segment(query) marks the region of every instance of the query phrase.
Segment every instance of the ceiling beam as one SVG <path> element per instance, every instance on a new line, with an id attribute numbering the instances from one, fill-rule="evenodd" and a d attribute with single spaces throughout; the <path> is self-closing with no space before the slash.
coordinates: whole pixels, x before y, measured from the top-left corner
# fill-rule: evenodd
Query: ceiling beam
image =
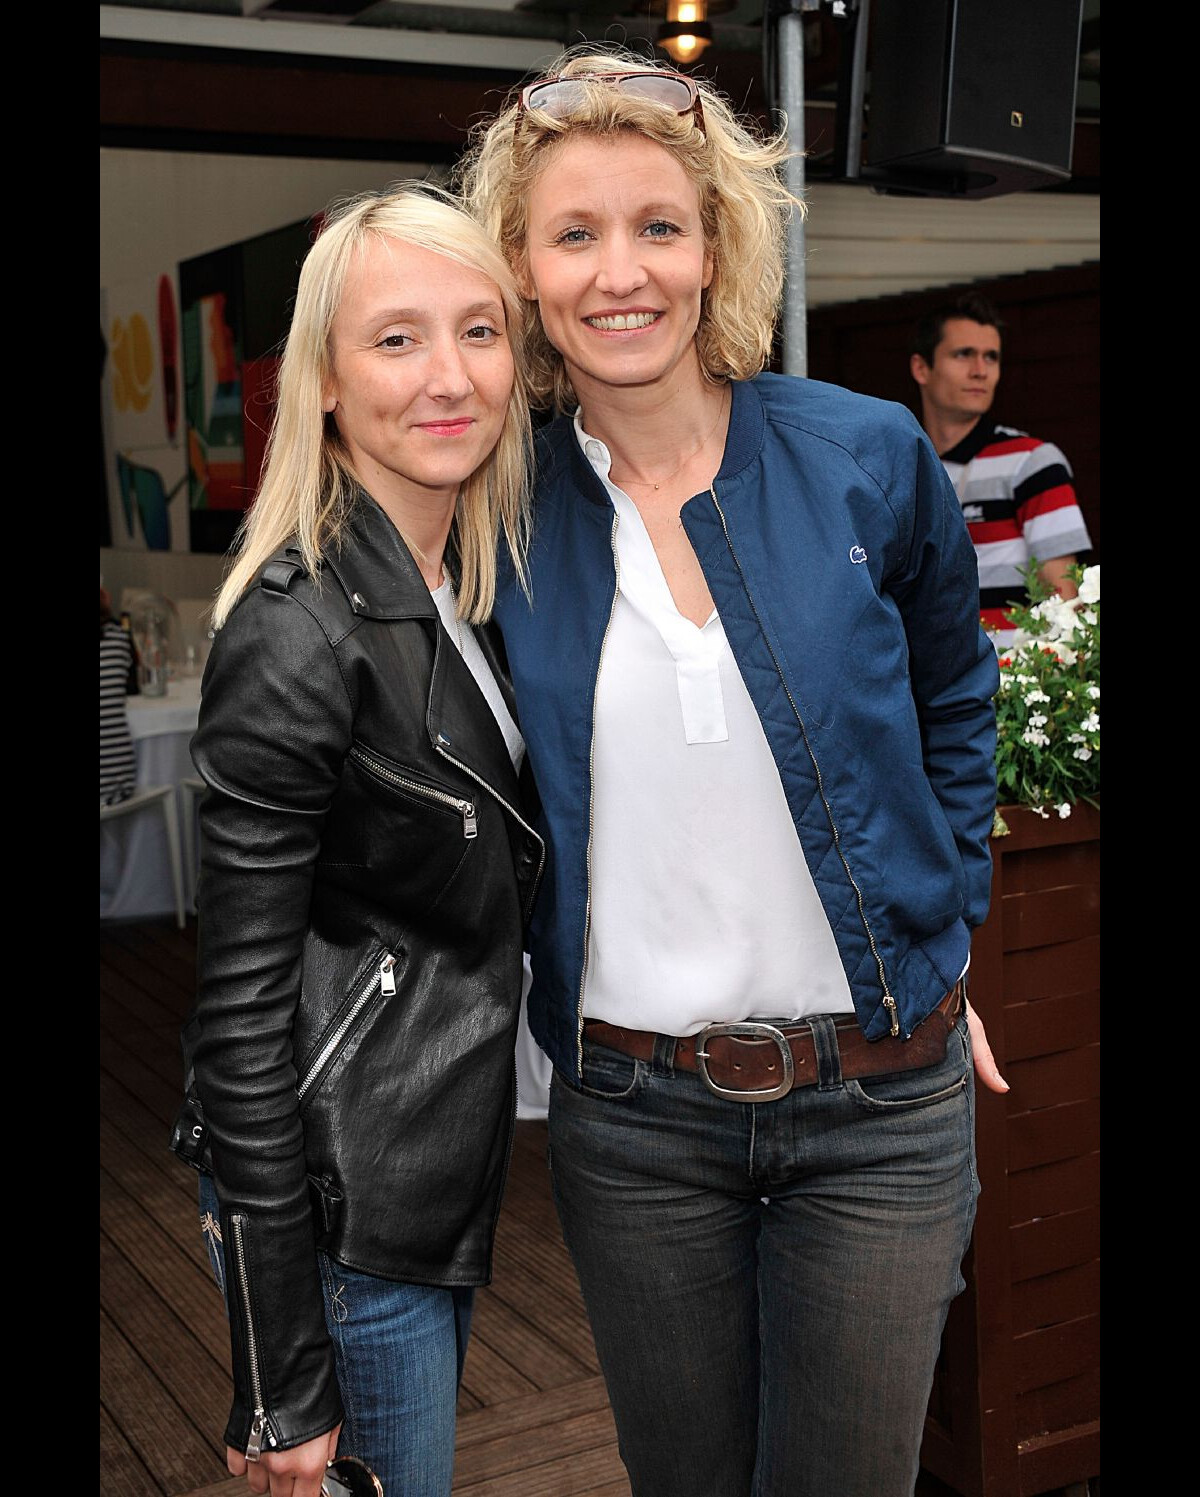
<path id="1" fill-rule="evenodd" d="M 561 47 L 559 23 L 548 17 L 545 37 L 486 36 L 486 45 L 481 35 L 371 27 L 315 25 L 309 22 L 262 19 L 100 5 L 100 41 L 193 48 L 430 65 L 487 70 L 507 67 L 522 73 L 540 66 L 555 56 Z"/>

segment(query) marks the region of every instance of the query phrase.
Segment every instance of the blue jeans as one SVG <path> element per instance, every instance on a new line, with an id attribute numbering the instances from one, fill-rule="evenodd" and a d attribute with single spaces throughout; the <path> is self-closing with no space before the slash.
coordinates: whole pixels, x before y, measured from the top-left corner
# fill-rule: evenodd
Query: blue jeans
<path id="1" fill-rule="evenodd" d="M 959 1267 L 972 1230 L 978 1186 L 973 1141 L 973 1073 L 965 1015 L 950 1035 L 945 1060 L 927 1068 L 856 1080 L 842 1078 L 831 1019 L 813 1018 L 820 1082 L 758 1105 L 717 1098 L 696 1075 L 671 1068 L 672 1045 L 660 1038 L 653 1061 L 637 1061 L 585 1040 L 582 1088 L 553 1076 L 549 1120 L 551 1170 L 560 1220 L 582 1287 L 634 1497 L 908 1497 L 914 1489 L 926 1406 L 948 1305 L 964 1286 Z"/>
<path id="2" fill-rule="evenodd" d="M 337 1454 L 359 1456 L 377 1473 L 388 1497 L 450 1497 L 453 1471 L 457 1392 L 466 1351 L 474 1290 L 442 1289 L 388 1280 L 352 1270 L 319 1252 L 327 1325 L 333 1342 L 338 1382 L 345 1413 Z M 213 1271 L 224 1295 L 226 1282 L 218 1203 L 211 1176 L 200 1176 L 200 1219 Z"/>

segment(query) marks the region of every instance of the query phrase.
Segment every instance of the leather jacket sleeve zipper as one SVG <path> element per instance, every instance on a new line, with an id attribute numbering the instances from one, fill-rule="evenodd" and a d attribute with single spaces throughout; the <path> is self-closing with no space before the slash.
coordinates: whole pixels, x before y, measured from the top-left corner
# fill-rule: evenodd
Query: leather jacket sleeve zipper
<path id="1" fill-rule="evenodd" d="M 258 1346 L 254 1323 L 246 1264 L 244 1234 L 245 1216 L 235 1214 L 231 1218 L 235 1269 L 243 1308 L 248 1355 L 252 1399 L 254 1406 L 250 1432 L 245 1452 L 246 1459 L 257 1462 L 261 1457 L 264 1440 L 272 1448 L 276 1443 L 265 1410 L 258 1353 Z"/>
<path id="2" fill-rule="evenodd" d="M 393 997 L 397 990 L 395 975 L 396 957 L 387 951 L 374 970 L 368 982 L 324 1043 L 299 1082 L 297 1090 L 298 1101 L 302 1101 L 315 1080 L 321 1074 L 364 1008 L 378 992 L 387 997 Z"/>
<path id="3" fill-rule="evenodd" d="M 462 818 L 464 838 L 470 840 L 478 835 L 477 813 L 474 804 L 467 800 L 436 789 L 419 781 L 399 774 L 360 749 L 354 749 L 351 754 L 378 776 L 417 796 L 445 806 L 457 812 Z"/>
<path id="4" fill-rule="evenodd" d="M 601 643 L 593 692 L 592 719 L 589 743 L 589 784 L 588 829 L 586 852 L 586 896 L 581 973 L 577 998 L 577 1032 L 576 1041 L 578 1074 L 582 1076 L 583 1054 L 582 1050 L 584 993 L 588 963 L 592 901 L 592 856 L 594 821 L 594 747 L 596 728 L 596 701 L 599 677 L 616 602 L 620 589 L 620 566 L 616 543 L 619 513 L 614 510 L 610 539 L 614 568 L 614 584 L 612 597 Z"/>
<path id="5" fill-rule="evenodd" d="M 865 905 L 861 891 L 851 871 L 841 846 L 838 829 L 824 791 L 821 770 L 797 706 L 768 638 L 729 533 L 727 523 L 713 484 L 709 491 L 721 522 L 727 546 L 737 569 L 760 630 L 799 727 L 816 776 L 818 789 L 827 817 L 836 850 L 856 895 L 859 913 L 877 969 L 883 993 L 882 1003 L 888 1013 L 891 1037 L 899 1034 L 898 1011 L 896 1001 L 890 991 L 883 964 L 865 912 Z"/>

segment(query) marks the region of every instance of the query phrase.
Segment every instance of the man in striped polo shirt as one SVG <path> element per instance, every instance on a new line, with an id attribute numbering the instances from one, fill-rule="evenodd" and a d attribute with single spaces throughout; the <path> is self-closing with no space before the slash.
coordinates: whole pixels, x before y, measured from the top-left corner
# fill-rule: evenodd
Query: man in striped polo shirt
<path id="1" fill-rule="evenodd" d="M 975 292 L 924 316 L 916 331 L 909 368 L 921 391 L 922 423 L 954 484 L 976 551 L 979 570 L 981 619 L 1001 650 L 1014 636 L 1006 607 L 1027 599 L 1022 573 L 1036 557 L 1040 578 L 1067 598 L 1078 591 L 1066 571 L 1091 544 L 1073 486 L 1071 468 L 1059 447 L 994 421 L 989 415 L 1000 376 L 1001 324 L 993 305 Z"/>

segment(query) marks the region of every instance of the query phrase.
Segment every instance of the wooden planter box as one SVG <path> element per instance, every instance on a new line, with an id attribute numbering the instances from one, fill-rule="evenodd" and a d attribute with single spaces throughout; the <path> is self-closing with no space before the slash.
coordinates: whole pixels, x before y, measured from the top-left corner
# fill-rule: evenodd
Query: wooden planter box
<path id="1" fill-rule="evenodd" d="M 1022 808 L 1001 808 L 1011 835 L 992 840 L 994 871 L 990 916 L 973 940 L 969 990 L 1010 1091 L 1005 1097 L 977 1087 L 977 1150 L 981 1189 L 971 1250 L 963 1266 L 968 1288 L 951 1307 L 934 1381 L 922 1450 L 922 1466 L 964 1497 L 1029 1497 L 1100 1475 L 1100 1335 L 1100 958 L 1099 811 L 1079 804 L 1067 820 L 1044 820 Z"/>

